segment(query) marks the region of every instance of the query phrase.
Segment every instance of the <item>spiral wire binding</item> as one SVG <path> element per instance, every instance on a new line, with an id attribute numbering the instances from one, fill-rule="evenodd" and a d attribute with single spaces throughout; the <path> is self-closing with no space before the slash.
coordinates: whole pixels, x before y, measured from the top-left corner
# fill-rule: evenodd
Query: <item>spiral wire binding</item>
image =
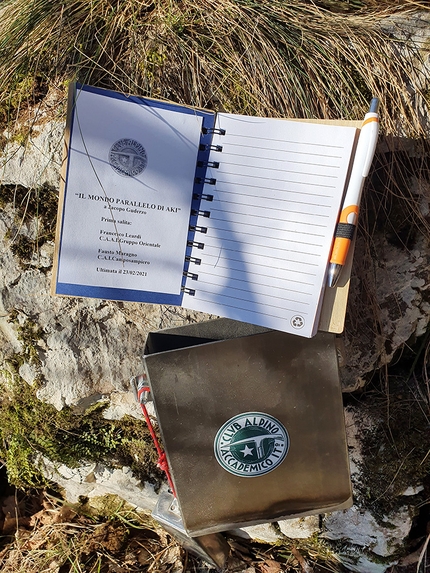
<path id="1" fill-rule="evenodd" d="M 183 276 L 184 276 L 193 280 L 198 280 L 198 274 L 190 272 L 191 271 L 183 271 Z"/>
<path id="2" fill-rule="evenodd" d="M 211 161 L 198 161 L 197 163 L 197 167 L 209 167 L 213 168 L 218 169 L 220 164 L 219 162 Z"/>
<path id="3" fill-rule="evenodd" d="M 194 193 L 193 195 L 193 199 L 200 199 L 212 202 L 214 198 L 214 196 L 210 194 L 203 194 L 205 193 L 200 194 Z"/>
<path id="4" fill-rule="evenodd" d="M 187 242 L 187 246 L 190 247 L 195 247 L 198 249 L 203 250 L 204 248 L 204 243 L 193 241 L 188 240 Z"/>
<path id="5" fill-rule="evenodd" d="M 220 165 L 219 161 L 197 160 L 197 168 L 207 168 L 218 169 Z M 198 185 L 216 185 L 217 179 L 213 177 L 204 177 L 196 176 L 194 182 Z M 223 145 L 199 144 L 199 151 L 204 152 L 214 151 L 222 153 Z M 201 209 L 199 208 L 191 208 L 191 216 L 198 218 L 199 217 L 209 218 L 212 213 L 208 210 Z M 193 200 L 198 201 L 203 201 L 212 202 L 214 199 L 214 195 L 207 193 L 195 193 L 193 195 Z M 211 134 L 226 135 L 225 129 L 211 127 L 211 128 L 202 127 L 202 134 L 206 135 Z M 197 232 L 206 234 L 208 230 L 205 226 L 194 224 L 189 224 L 189 231 L 196 233 Z M 187 240 L 187 247 L 195 248 L 200 250 L 204 250 L 204 243 L 192 240 Z M 184 260 L 188 263 L 192 263 L 200 266 L 202 262 L 201 258 L 186 255 Z M 183 275 L 186 279 L 197 281 L 199 275 L 188 270 L 184 270 Z M 195 289 L 182 285 L 181 292 L 194 297 Z"/>
<path id="6" fill-rule="evenodd" d="M 204 210 L 191 209 L 191 215 L 196 216 L 202 216 L 208 218 L 210 217 L 210 211 Z"/>
<path id="7" fill-rule="evenodd" d="M 204 184 L 215 185 L 216 183 L 216 178 L 208 178 L 196 177 L 195 179 L 195 183 L 200 184 Z"/>
<path id="8" fill-rule="evenodd" d="M 205 234 L 207 233 L 207 227 L 200 226 L 196 225 L 190 225 L 189 228 L 190 231 L 199 232 Z"/>
<path id="9" fill-rule="evenodd" d="M 210 128 L 202 127 L 202 133 L 205 134 L 215 134 L 224 135 L 226 134 L 226 130 L 225 129 L 215 128 Z"/>
<path id="10" fill-rule="evenodd" d="M 185 258 L 185 259 L 187 262 L 191 262 L 197 265 L 199 265 L 201 264 L 201 260 L 200 258 L 194 257 L 187 255 Z"/>

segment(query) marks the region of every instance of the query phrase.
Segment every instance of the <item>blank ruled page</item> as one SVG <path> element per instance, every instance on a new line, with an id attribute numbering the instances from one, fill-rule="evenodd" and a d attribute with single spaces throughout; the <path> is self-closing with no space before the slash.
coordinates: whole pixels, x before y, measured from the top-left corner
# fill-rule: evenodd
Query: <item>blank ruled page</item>
<path id="1" fill-rule="evenodd" d="M 217 167 L 208 167 L 207 177 L 216 180 L 216 184 L 205 184 L 204 194 L 211 200 L 203 199 L 201 209 L 210 212 L 210 216 L 199 216 L 198 224 L 204 232 L 197 238 L 205 247 L 192 253 L 199 261 L 192 263 L 193 279 L 187 279 L 187 285 L 195 294 L 185 294 L 182 306 L 308 337 L 316 333 L 329 256 L 356 133 L 356 128 L 223 114 L 218 114 L 216 127 L 225 131 L 225 135 L 215 134 L 210 159 Z"/>

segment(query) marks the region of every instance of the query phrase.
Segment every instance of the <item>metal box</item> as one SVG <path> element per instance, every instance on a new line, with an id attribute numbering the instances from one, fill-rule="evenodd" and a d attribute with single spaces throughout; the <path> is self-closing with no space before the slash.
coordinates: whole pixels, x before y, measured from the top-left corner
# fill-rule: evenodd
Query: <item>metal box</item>
<path id="1" fill-rule="evenodd" d="M 341 509 L 351 505 L 351 491 L 342 402 L 334 335 L 320 332 L 312 340 L 224 319 L 149 334 L 145 350 L 144 363 L 185 529 L 192 537 L 280 519 Z"/>

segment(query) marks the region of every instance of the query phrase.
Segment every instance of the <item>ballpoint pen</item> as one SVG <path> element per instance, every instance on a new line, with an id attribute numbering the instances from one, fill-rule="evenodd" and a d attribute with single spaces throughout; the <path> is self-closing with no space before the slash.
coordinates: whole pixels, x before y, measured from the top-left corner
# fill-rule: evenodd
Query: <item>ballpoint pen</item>
<path id="1" fill-rule="evenodd" d="M 329 265 L 327 282 L 329 287 L 335 287 L 347 257 L 348 252 L 357 224 L 360 202 L 364 181 L 368 174 L 373 158 L 376 147 L 379 129 L 379 118 L 378 114 L 379 102 L 378 98 L 372 98 L 369 111 L 365 116 L 361 129 L 350 177 L 334 237 L 334 241 Z"/>

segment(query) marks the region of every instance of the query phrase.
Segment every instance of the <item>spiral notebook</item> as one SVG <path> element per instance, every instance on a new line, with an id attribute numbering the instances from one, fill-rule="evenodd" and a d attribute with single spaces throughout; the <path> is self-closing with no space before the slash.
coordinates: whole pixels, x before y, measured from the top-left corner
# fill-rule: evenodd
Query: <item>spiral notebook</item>
<path id="1" fill-rule="evenodd" d="M 161 101 L 129 96 L 84 85 L 74 85 L 70 96 L 63 184 L 60 196 L 53 288 L 55 294 L 175 305 L 309 337 L 316 333 L 322 304 L 328 259 L 343 193 L 353 155 L 357 130 L 355 126 L 313 123 L 212 112 Z"/>

